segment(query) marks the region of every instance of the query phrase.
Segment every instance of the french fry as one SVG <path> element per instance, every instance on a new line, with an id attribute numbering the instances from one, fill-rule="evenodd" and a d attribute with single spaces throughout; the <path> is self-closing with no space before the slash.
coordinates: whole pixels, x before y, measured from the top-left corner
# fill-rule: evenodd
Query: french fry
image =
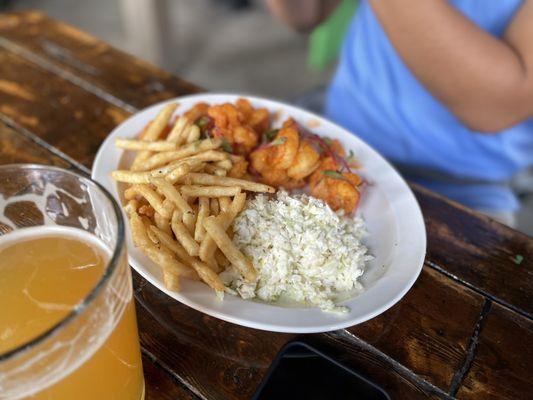
<path id="1" fill-rule="evenodd" d="M 228 153 L 216 150 L 209 150 L 184 158 L 184 160 L 193 160 L 198 161 L 209 162 L 228 161 Z"/>
<path id="2" fill-rule="evenodd" d="M 200 138 L 200 130 L 198 126 L 196 125 L 191 125 L 188 131 L 187 143 L 190 143 L 196 141 Z"/>
<path id="3" fill-rule="evenodd" d="M 157 140 L 160 136 L 164 129 L 167 125 L 172 115 L 177 107 L 176 103 L 166 105 L 163 109 L 157 116 L 150 124 L 143 135 L 143 141 L 147 141 L 149 142 Z M 136 156 L 131 167 L 132 170 L 138 170 L 140 164 L 144 161 L 151 155 L 151 151 L 140 151 Z"/>
<path id="4" fill-rule="evenodd" d="M 191 264 L 194 269 L 200 277 L 200 278 L 217 292 L 224 292 L 225 287 L 218 275 L 217 272 L 210 268 L 208 265 L 197 259 L 192 259 Z"/>
<path id="5" fill-rule="evenodd" d="M 225 231 L 226 229 L 217 221 L 217 217 L 211 216 L 204 220 L 204 226 L 208 234 L 214 241 L 218 247 L 230 262 L 242 275 L 246 281 L 251 282 L 255 280 L 257 276 L 257 273 L 250 261 L 247 259 L 241 251 L 237 249 L 228 236 Z"/>
<path id="6" fill-rule="evenodd" d="M 165 179 L 172 184 L 176 182 L 181 178 L 185 176 L 193 169 L 190 164 L 186 163 L 180 165 L 174 169 L 165 176 Z M 198 162 L 198 166 L 202 163 Z"/>
<path id="7" fill-rule="evenodd" d="M 199 197 L 199 207 L 197 215 L 196 223 L 195 227 L 194 238 L 197 242 L 201 242 L 205 236 L 205 229 L 203 226 L 203 220 L 209 216 L 210 207 L 209 204 L 209 198 L 205 197 Z"/>
<path id="8" fill-rule="evenodd" d="M 220 147 L 222 141 L 219 139 L 209 139 L 211 138 L 189 143 L 180 147 L 174 151 L 164 151 L 155 154 L 141 163 L 139 161 L 139 167 L 141 167 L 145 170 L 150 170 L 166 164 L 172 161 L 174 161 L 188 157 Z"/>
<path id="9" fill-rule="evenodd" d="M 198 166 L 202 164 L 202 161 L 198 160 L 188 160 L 184 159 L 182 160 L 178 160 L 170 163 L 164 166 L 159 167 L 149 171 L 152 177 L 165 177 L 174 171 L 179 168 L 185 168 L 189 167 L 190 171 L 195 171 Z"/>
<path id="10" fill-rule="evenodd" d="M 220 249 L 217 248 L 214 255 L 215 259 L 217 263 L 221 268 L 223 270 L 225 270 L 228 266 L 229 268 L 230 263 L 229 261 L 220 250 Z"/>
<path id="11" fill-rule="evenodd" d="M 195 280 L 198 280 L 198 273 L 177 260 L 169 250 L 162 246 L 157 246 L 152 244 L 149 246 L 143 247 L 142 250 L 153 262 L 160 266 L 163 270 L 179 277 L 184 277 Z"/>
<path id="12" fill-rule="evenodd" d="M 133 184 L 149 183 L 151 175 L 151 172 L 138 172 L 123 170 L 118 170 L 110 172 L 111 178 L 118 182 L 132 183 Z"/>
<path id="13" fill-rule="evenodd" d="M 274 193 L 276 188 L 267 185 L 246 180 L 228 177 L 210 175 L 205 173 L 191 173 L 186 176 L 189 178 L 192 184 L 201 185 L 224 186 L 233 187 L 237 186 L 244 190 L 256 192 Z"/>
<path id="14" fill-rule="evenodd" d="M 156 235 L 163 245 L 164 245 L 176 254 L 179 259 L 184 263 L 188 265 L 196 271 L 202 280 L 215 290 L 218 291 L 224 291 L 224 286 L 222 282 L 215 271 L 214 271 L 206 264 L 195 258 L 190 256 L 182 246 L 169 235 L 152 225 L 151 227 L 152 232 Z"/>
<path id="15" fill-rule="evenodd" d="M 149 142 L 141 140 L 135 140 L 119 138 L 115 140 L 116 147 L 127 150 L 139 151 L 144 150 L 155 152 L 172 151 L 176 150 L 178 146 L 174 143 L 165 141 L 157 141 Z"/>
<path id="16" fill-rule="evenodd" d="M 149 258 L 163 269 L 163 274 L 170 272 L 174 275 L 195 280 L 199 280 L 199 277 L 195 270 L 182 264 L 179 260 L 176 260 L 172 253 L 173 252 L 165 241 L 160 239 L 159 235 L 156 233 L 160 232 L 173 240 L 172 237 L 150 223 L 149 219 L 143 219 L 142 223 L 144 227 L 145 237 L 149 238 L 151 242 L 146 243 L 139 247 Z M 166 279 L 165 281 L 165 286 L 169 289 Z M 157 232 L 154 231 L 155 228 Z"/>
<path id="17" fill-rule="evenodd" d="M 146 232 L 149 239 L 156 245 L 160 245 L 161 241 L 159 239 L 151 229 L 147 229 Z M 152 226 L 151 224 L 148 226 Z"/>
<path id="18" fill-rule="evenodd" d="M 205 167 L 205 172 L 213 175 L 222 176 L 226 176 L 227 172 L 225 169 L 218 167 L 215 165 L 211 164 L 207 164 Z"/>
<path id="19" fill-rule="evenodd" d="M 156 246 L 149 238 L 148 236 L 146 227 L 141 217 L 136 213 L 130 213 L 130 225 L 133 239 L 135 246 L 140 248 L 151 260 L 163 269 L 163 275 L 171 273 L 177 277 L 181 276 L 193 279 L 198 279 L 198 274 L 194 271 L 180 263 L 175 259 L 169 251 L 164 248 Z M 176 278 L 170 282 L 165 281 L 165 284 L 169 284 L 176 288 Z"/>
<path id="20" fill-rule="evenodd" d="M 206 163 L 199 160 L 186 160 L 186 163 L 190 165 L 190 172 L 201 172 L 203 171 L 206 164 Z M 171 173 L 167 174 L 165 178 L 170 182 L 174 184 L 178 182 L 179 180 L 184 179 L 186 178 L 186 174 L 185 176 L 181 175 L 181 173 L 177 171 L 172 171 Z"/>
<path id="21" fill-rule="evenodd" d="M 182 217 L 180 212 L 176 210 L 173 214 L 171 222 L 171 226 L 172 230 L 178 241 L 185 249 L 190 256 L 197 256 L 199 251 L 199 246 L 198 244 L 191 235 L 189 231 L 182 221 Z"/>
<path id="22" fill-rule="evenodd" d="M 192 212 L 194 213 L 183 213 L 182 216 L 182 221 L 185 226 L 188 230 L 191 236 L 194 236 L 195 232 L 195 228 L 197 216 L 196 212 Z"/>
<path id="23" fill-rule="evenodd" d="M 231 205 L 231 199 L 228 197 L 219 197 L 218 200 L 220 211 L 221 212 L 228 212 Z"/>
<path id="24" fill-rule="evenodd" d="M 146 184 L 135 184 L 129 188 L 124 192 L 124 196 L 128 201 L 138 195 L 144 197 L 153 208 L 157 212 L 166 218 L 170 218 L 171 216 L 168 212 L 163 206 L 163 200 L 159 194 Z"/>
<path id="25" fill-rule="evenodd" d="M 136 199 L 132 199 L 128 201 L 124 207 L 126 214 L 129 216 L 131 213 L 136 212 L 139 207 L 139 203 Z"/>
<path id="26" fill-rule="evenodd" d="M 155 118 L 147 129 L 143 137 L 143 141 L 154 141 L 158 139 L 169 122 L 172 116 L 178 105 L 177 103 L 172 103 L 165 106 L 159 114 Z"/>
<path id="27" fill-rule="evenodd" d="M 230 225 L 233 220 L 243 209 L 245 205 L 246 201 L 246 193 L 239 193 L 239 194 L 235 196 L 230 206 L 231 217 Z"/>
<path id="28" fill-rule="evenodd" d="M 172 232 L 171 227 L 171 223 L 170 219 L 164 217 L 160 214 L 156 212 L 154 215 L 154 221 L 157 227 L 162 230 L 169 234 L 173 233 Z"/>
<path id="29" fill-rule="evenodd" d="M 219 205 L 218 198 L 211 198 L 210 201 L 210 206 L 211 214 L 216 216 L 220 213 L 220 209 Z"/>
<path id="30" fill-rule="evenodd" d="M 216 261 L 214 256 L 217 246 L 214 240 L 210 235 L 205 235 L 204 240 L 200 243 L 199 254 L 199 258 L 203 261 L 211 265 Z M 223 228 L 227 229 L 231 223 L 232 219 L 231 217 L 231 213 L 223 213 L 217 216 L 218 221 Z"/>
<path id="31" fill-rule="evenodd" d="M 174 125 L 171 130 L 166 140 L 173 143 L 180 144 L 184 142 L 184 138 L 182 142 L 182 134 L 188 124 L 188 120 L 184 116 L 180 116 L 182 117 L 179 117 Z"/>
<path id="32" fill-rule="evenodd" d="M 166 289 L 174 291 L 179 291 L 181 286 L 180 285 L 179 275 L 176 273 L 170 268 L 163 268 L 163 279 Z"/>
<path id="33" fill-rule="evenodd" d="M 246 193 L 241 193 L 235 196 L 231 204 L 228 212 L 224 212 L 217 216 L 217 220 L 226 231 L 230 226 L 233 220 L 242 209 L 244 207 L 246 199 Z M 207 234 L 204 239 L 200 244 L 199 255 L 200 259 L 212 266 L 214 259 L 214 254 L 216 250 L 216 245 L 213 239 Z"/>
<path id="34" fill-rule="evenodd" d="M 193 211 L 189 204 L 186 202 L 178 191 L 171 183 L 164 179 L 160 178 L 152 178 L 151 181 L 164 196 L 171 202 L 183 213 L 193 213 Z"/>
<path id="35" fill-rule="evenodd" d="M 190 257 L 186 251 L 172 236 L 173 235 L 167 233 L 152 224 L 150 227 L 151 232 L 157 237 L 159 241 L 172 251 L 182 260 L 185 258 L 183 256 Z"/>
<path id="36" fill-rule="evenodd" d="M 176 207 L 174 203 L 170 200 L 167 198 L 165 198 L 163 202 L 163 206 L 166 210 L 169 215 L 172 215 L 173 212 Z"/>
<path id="37" fill-rule="evenodd" d="M 146 233 L 145 226 L 140 215 L 135 212 L 131 212 L 129 216 L 130 226 L 133 242 L 136 247 L 141 247 L 141 248 L 149 246 L 152 244 Z"/>
<path id="38" fill-rule="evenodd" d="M 214 165 L 227 171 L 231 169 L 232 167 L 232 162 L 229 158 L 227 159 L 215 162 L 215 164 Z"/>
<path id="39" fill-rule="evenodd" d="M 240 187 L 236 186 L 232 187 L 226 186 L 208 186 L 188 185 L 184 185 L 180 187 L 180 192 L 185 195 L 189 196 L 206 197 L 212 197 L 233 196 L 237 195 L 241 191 Z"/>
<path id="40" fill-rule="evenodd" d="M 146 133 L 148 129 L 152 123 L 152 121 L 149 121 L 143 128 L 140 132 L 138 136 L 139 139 L 142 140 L 143 140 Z"/>
<path id="41" fill-rule="evenodd" d="M 247 191 L 273 193 L 275 188 L 253 181 L 253 177 L 247 176 L 250 180 L 240 179 L 246 171 L 248 163 L 243 156 L 230 154 L 220 149 L 223 139 L 216 138 L 200 139 L 201 129 L 183 116 L 176 119 L 166 137 L 162 137 L 178 104 L 169 104 L 144 129 L 138 139 L 116 139 L 117 148 L 138 152 L 130 169 L 113 171 L 110 176 L 116 181 L 132 185 L 123 192 L 126 203 L 124 207 L 129 218 L 134 242 L 149 258 L 161 268 L 164 284 L 170 290 L 179 290 L 181 276 L 200 279 L 220 294 L 226 289 L 217 273 L 233 264 L 248 282 L 254 280 L 257 274 L 253 266 L 243 253 L 232 242 L 232 222 L 245 205 Z"/>
<path id="42" fill-rule="evenodd" d="M 184 176 L 189 172 L 199 171 L 203 169 L 204 163 L 199 160 L 189 159 L 187 160 L 180 160 L 163 167 L 157 168 L 150 171 L 140 171 L 120 170 L 112 171 L 110 174 L 114 181 L 135 184 L 139 184 L 143 183 L 146 184 L 150 183 L 151 178 L 166 178 L 169 182 L 174 183 Z"/>

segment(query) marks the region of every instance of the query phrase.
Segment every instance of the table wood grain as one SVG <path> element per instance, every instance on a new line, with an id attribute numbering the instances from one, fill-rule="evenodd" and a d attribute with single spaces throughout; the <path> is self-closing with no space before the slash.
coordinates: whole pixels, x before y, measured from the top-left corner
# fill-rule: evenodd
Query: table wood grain
<path id="1" fill-rule="evenodd" d="M 482 296 L 450 280 L 435 270 L 425 267 L 416 283 L 403 300 L 381 315 L 365 323 L 351 327 L 348 331 L 375 347 L 390 357 L 398 361 L 429 382 L 448 391 L 451 387 L 455 372 L 460 368 L 467 354 L 468 344 L 484 302 Z M 449 317 L 450 310 L 455 310 L 454 318 Z"/>
<path id="2" fill-rule="evenodd" d="M 253 394 L 278 351 L 291 340 L 302 340 L 312 344 L 383 385 L 397 399 L 502 398 L 528 399 L 533 369 L 533 239 L 417 186 L 412 185 L 424 215 L 428 237 L 428 250 L 423 272 L 411 291 L 396 305 L 379 317 L 360 325 L 326 334 L 300 335 L 270 333 L 242 327 L 209 317 L 172 300 L 134 273 L 135 294 L 147 388 L 147 399 L 248 399 Z M 119 51 L 89 35 L 37 12 L 0 14 L 0 163 L 27 162 L 56 165 L 88 173 L 100 143 L 114 127 L 138 109 L 168 98 L 200 91 L 199 87 Z"/>

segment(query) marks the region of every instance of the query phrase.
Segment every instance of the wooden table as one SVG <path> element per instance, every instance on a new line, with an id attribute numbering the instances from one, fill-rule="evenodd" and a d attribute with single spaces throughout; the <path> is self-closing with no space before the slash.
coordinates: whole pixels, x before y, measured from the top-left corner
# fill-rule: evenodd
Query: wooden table
<path id="1" fill-rule="evenodd" d="M 503 398 L 521 399 L 532 398 L 530 386 L 533 381 L 533 239 L 499 224 L 421 188 L 412 186 L 423 210 L 428 234 L 428 248 L 424 268 L 417 282 L 403 300 L 382 315 L 358 326 L 323 334 L 303 335 L 269 333 L 241 327 L 209 317 L 176 302 L 134 274 L 135 292 L 147 387 L 147 399 L 248 399 L 253 394 L 278 350 L 288 341 L 297 338 L 311 343 L 384 386 L 395 399 L 448 398 L 481 399 Z M 165 99 L 198 91 L 197 87 L 117 50 L 87 34 L 35 12 L 0 15 L 0 163 L 22 162 L 51 164 L 88 172 L 100 143 L 113 128 L 136 110 Z"/>

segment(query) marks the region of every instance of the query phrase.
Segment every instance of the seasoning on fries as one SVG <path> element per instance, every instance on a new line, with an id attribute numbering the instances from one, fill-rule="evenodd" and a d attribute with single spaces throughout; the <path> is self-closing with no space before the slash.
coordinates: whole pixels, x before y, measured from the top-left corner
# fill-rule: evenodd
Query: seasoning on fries
<path id="1" fill-rule="evenodd" d="M 199 279 L 221 294 L 226 288 L 217 274 L 232 265 L 248 280 L 255 278 L 255 271 L 249 260 L 233 246 L 227 232 L 233 220 L 245 205 L 246 191 L 272 193 L 276 190 L 270 186 L 226 175 L 235 169 L 244 171 L 236 176 L 241 177 L 246 171 L 247 163 L 243 156 L 232 155 L 224 151 L 225 138 L 204 136 L 202 128 L 183 116 L 176 119 L 174 123 L 170 122 L 177 105 L 171 104 L 166 106 L 144 131 L 142 137 L 131 139 L 117 139 L 115 143 L 118 148 L 137 153 L 129 169 L 113 171 L 110 176 L 118 182 L 122 182 L 129 185 L 123 194 L 135 246 L 139 248 L 155 263 L 160 266 L 164 283 L 168 290 L 180 290 L 180 278 Z"/>
<path id="2" fill-rule="evenodd" d="M 241 273 L 247 281 L 252 282 L 256 277 L 256 272 L 250 261 L 235 247 L 226 232 L 226 230 L 217 220 L 215 216 L 209 216 L 204 222 L 204 226 L 207 232 L 226 257 Z"/>

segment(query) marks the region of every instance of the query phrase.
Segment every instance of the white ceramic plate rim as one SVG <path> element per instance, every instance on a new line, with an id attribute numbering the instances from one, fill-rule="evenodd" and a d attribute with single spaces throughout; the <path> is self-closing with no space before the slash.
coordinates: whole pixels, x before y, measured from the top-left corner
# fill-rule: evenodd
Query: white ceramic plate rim
<path id="1" fill-rule="evenodd" d="M 316 131 L 324 130 L 331 136 L 339 136 L 345 141 L 358 148 L 358 155 L 364 153 L 372 164 L 368 166 L 370 171 L 378 171 L 383 178 L 381 185 L 391 193 L 389 198 L 396 222 L 397 245 L 388 271 L 367 290 L 360 295 L 342 302 L 352 309 L 348 314 L 325 313 L 316 308 L 289 308 L 241 299 L 226 294 L 224 301 L 217 300 L 211 289 L 199 282 L 185 281 L 180 292 L 167 291 L 153 263 L 133 248 L 128 229 L 128 251 L 130 264 L 144 278 L 163 292 L 182 303 L 208 315 L 243 326 L 269 331 L 293 333 L 314 333 L 342 329 L 368 320 L 382 313 L 400 300 L 414 284 L 422 269 L 426 250 L 426 233 L 423 218 L 417 201 L 409 187 L 392 166 L 366 143 L 343 128 L 315 114 L 288 104 L 259 97 L 239 94 L 208 93 L 180 97 L 161 102 L 138 112 L 115 128 L 101 145 L 94 162 L 92 177 L 110 191 L 116 200 L 120 202 L 116 184 L 109 177 L 109 172 L 118 168 L 121 152 L 114 147 L 114 140 L 118 137 L 132 137 L 168 103 L 176 102 L 180 104 L 177 113 L 197 102 L 218 103 L 235 100 L 240 97 L 245 97 L 255 105 L 265 107 L 272 111 L 282 110 L 300 121 L 319 121 L 318 128 L 312 128 Z M 148 266 L 152 263 L 152 272 Z"/>

